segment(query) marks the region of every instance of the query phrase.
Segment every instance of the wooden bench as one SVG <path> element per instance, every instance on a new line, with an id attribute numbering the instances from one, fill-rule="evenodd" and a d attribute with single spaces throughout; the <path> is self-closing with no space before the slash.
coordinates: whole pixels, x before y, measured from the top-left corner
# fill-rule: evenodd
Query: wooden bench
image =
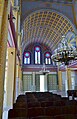
<path id="1" fill-rule="evenodd" d="M 72 96 L 72 99 L 73 101 L 76 96 L 77 98 L 77 90 L 67 90 L 68 98 L 71 96 Z"/>

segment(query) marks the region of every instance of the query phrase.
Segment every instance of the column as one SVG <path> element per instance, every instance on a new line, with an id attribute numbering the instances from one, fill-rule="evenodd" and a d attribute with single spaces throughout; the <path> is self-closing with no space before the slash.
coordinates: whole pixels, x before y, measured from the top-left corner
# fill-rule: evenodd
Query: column
<path id="1" fill-rule="evenodd" d="M 15 95 L 16 89 L 15 90 L 16 80 L 16 48 L 8 48 L 8 65 L 7 76 L 6 89 L 7 87 L 6 94 L 7 98 L 6 96 L 7 107 L 9 108 L 12 108 L 15 97 L 16 93 Z"/>
<path id="2" fill-rule="evenodd" d="M 44 75 L 40 75 L 40 92 L 44 92 Z"/>
<path id="3" fill-rule="evenodd" d="M 19 94 L 19 63 L 17 58 L 16 69 L 16 100 Z"/>
<path id="4" fill-rule="evenodd" d="M 68 73 L 67 75 L 68 71 L 67 65 L 64 67 L 66 68 L 66 72 L 65 83 L 65 90 L 67 93 L 68 87 Z"/>
<path id="5" fill-rule="evenodd" d="M 4 0 L 3 1 L 1 0 L 0 1 L 0 35 L 1 33 L 1 29 L 2 21 L 3 11 L 4 5 Z"/>
<path id="6" fill-rule="evenodd" d="M 58 71 L 58 80 L 59 90 L 63 91 L 62 90 L 62 71 Z"/>
<path id="7" fill-rule="evenodd" d="M 18 59 L 16 66 L 16 71 L 17 69 L 16 74 L 16 99 L 20 93 L 21 95 L 22 90 L 21 86 L 22 88 L 21 83 L 21 68 L 19 60 Z"/>
<path id="8" fill-rule="evenodd" d="M 72 8 L 74 17 L 74 23 L 77 29 L 77 0 L 74 0 Z"/>
<path id="9" fill-rule="evenodd" d="M 46 91 L 48 91 L 47 82 L 47 78 L 48 72 L 45 76 L 44 85 L 45 88 L 43 89 Z"/>
<path id="10" fill-rule="evenodd" d="M 35 72 L 33 72 L 33 91 L 36 91 L 35 82 Z"/>
<path id="11" fill-rule="evenodd" d="M 19 76 L 18 74 L 19 80 L 19 94 L 21 94 L 23 89 L 22 88 L 22 71 L 20 63 L 19 65 Z"/>
<path id="12" fill-rule="evenodd" d="M 5 70 L 6 56 L 7 46 L 8 32 L 8 8 L 10 4 L 9 1 L 11 0 L 0 0 L 0 4 L 2 1 L 2 7 L 0 7 L 0 12 L 2 12 L 2 16 L 0 17 L 2 17 L 0 23 L 1 24 L 0 29 L 0 119 L 2 118 L 3 104 L 4 89 L 4 80 L 5 76 L 4 78 L 5 74 Z"/>
<path id="13" fill-rule="evenodd" d="M 40 91 L 43 92 L 47 91 L 47 75 L 40 75 Z"/>
<path id="14" fill-rule="evenodd" d="M 68 89 L 70 90 L 72 88 L 71 77 L 71 70 L 69 69 L 67 69 L 67 73 L 68 83 Z"/>

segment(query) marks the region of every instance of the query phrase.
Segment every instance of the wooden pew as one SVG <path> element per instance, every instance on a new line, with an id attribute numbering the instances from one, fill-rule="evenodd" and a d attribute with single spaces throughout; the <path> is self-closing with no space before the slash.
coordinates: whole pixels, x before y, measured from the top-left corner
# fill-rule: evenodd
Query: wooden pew
<path id="1" fill-rule="evenodd" d="M 19 109 L 10 109 L 8 113 L 8 119 L 14 119 L 18 118 L 19 119 L 24 119 L 22 118 L 27 119 L 27 113 L 26 109 L 21 109 L 23 108 Z"/>
<path id="2" fill-rule="evenodd" d="M 77 90 L 67 90 L 68 98 L 71 96 L 72 96 L 72 99 L 73 101 L 76 96 L 77 98 Z"/>

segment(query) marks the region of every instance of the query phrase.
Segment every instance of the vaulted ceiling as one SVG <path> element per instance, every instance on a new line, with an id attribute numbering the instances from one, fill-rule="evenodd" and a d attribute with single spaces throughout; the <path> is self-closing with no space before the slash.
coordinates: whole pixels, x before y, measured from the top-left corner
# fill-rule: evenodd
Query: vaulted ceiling
<path id="1" fill-rule="evenodd" d="M 24 13 L 22 13 L 22 26 L 24 34 L 23 37 L 24 35 L 22 42 L 23 52 L 25 48 L 25 47 L 32 43 L 36 42 L 44 44 L 53 52 L 53 50 L 57 47 L 59 42 L 61 42 L 62 38 L 62 36 L 67 34 L 70 31 L 75 32 L 76 30 L 72 19 L 69 19 L 69 17 L 62 13 L 58 10 L 54 9 L 51 8 L 53 7 L 47 6 L 48 7 L 45 6 L 46 2 L 43 4 L 43 1 L 39 1 L 39 0 L 37 2 L 33 2 L 36 0 L 31 1 L 33 0 L 26 1 L 28 0 L 24 0 L 27 5 L 30 5 L 26 7 L 25 4 L 22 4 L 22 11 L 24 11 Z M 64 4 L 65 3 L 61 3 L 62 7 Z M 41 6 L 41 7 L 39 6 L 40 4 Z M 61 7 L 60 11 L 62 9 Z M 71 2 L 70 5 L 72 4 Z M 55 6 L 55 3 L 54 4 Z M 60 3 L 59 4 L 60 6 Z M 67 8 L 67 5 L 66 6 Z"/>

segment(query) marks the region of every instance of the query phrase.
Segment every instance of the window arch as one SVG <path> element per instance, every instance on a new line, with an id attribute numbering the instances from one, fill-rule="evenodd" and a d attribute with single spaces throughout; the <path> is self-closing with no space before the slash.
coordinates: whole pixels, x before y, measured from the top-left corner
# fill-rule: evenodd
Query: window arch
<path id="1" fill-rule="evenodd" d="M 27 52 L 24 52 L 24 64 L 30 64 L 31 62 L 31 53 L 29 51 L 25 51 Z"/>
<path id="2" fill-rule="evenodd" d="M 41 50 L 40 46 L 35 46 L 34 49 L 34 64 L 41 64 Z"/>
<path id="3" fill-rule="evenodd" d="M 44 54 L 44 58 L 45 64 L 51 64 L 51 53 L 49 52 L 45 52 Z"/>

